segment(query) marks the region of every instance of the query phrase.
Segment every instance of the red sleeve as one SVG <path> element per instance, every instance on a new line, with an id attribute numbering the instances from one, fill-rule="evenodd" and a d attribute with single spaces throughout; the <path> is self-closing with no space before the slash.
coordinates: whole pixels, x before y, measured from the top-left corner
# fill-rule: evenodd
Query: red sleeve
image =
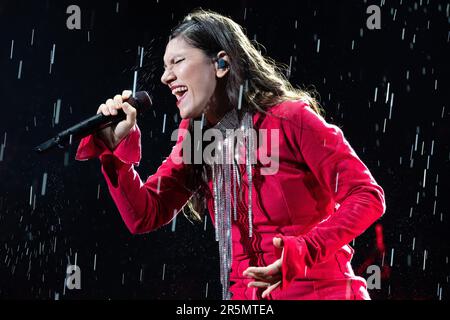
<path id="1" fill-rule="evenodd" d="M 123 139 L 114 151 L 109 150 L 102 141 L 91 135 L 83 139 L 79 145 L 76 156 L 76 160 L 85 160 L 99 157 L 102 165 L 101 169 L 111 195 L 126 225 L 132 234 L 137 234 L 151 231 L 170 222 L 185 204 L 191 195 L 191 191 L 185 187 L 187 176 L 187 166 L 179 161 L 182 156 L 182 142 L 190 121 L 186 119 L 180 123 L 177 142 L 168 157 L 163 162 L 154 175 L 150 176 L 144 183 L 133 167 L 138 165 L 141 157 L 140 131 L 136 124 L 127 137 Z"/>
<path id="2" fill-rule="evenodd" d="M 112 152 L 102 141 L 92 134 L 82 139 L 79 144 L 75 159 L 82 161 L 97 158 L 101 158 L 106 155 L 114 155 L 124 163 L 131 164 L 138 166 L 141 158 L 141 145 L 140 138 L 141 134 L 137 123 L 130 131 L 130 132 L 119 144 Z"/>
<path id="3" fill-rule="evenodd" d="M 376 182 L 368 169 L 356 154 L 345 138 L 342 132 L 338 127 L 329 124 L 309 107 L 305 106 L 300 109 L 300 126 L 294 129 L 302 158 L 320 183 L 321 187 L 328 191 L 338 205 L 338 209 L 325 220 L 312 229 L 306 235 L 296 236 L 288 236 L 278 235 L 282 238 L 284 245 L 284 251 L 282 265 L 283 287 L 287 286 L 294 278 L 302 277 L 306 273 L 306 268 L 311 269 L 315 264 L 325 261 L 330 258 L 343 246 L 347 244 L 363 232 L 385 212 L 384 191 Z M 278 256 L 282 253 L 278 251 Z"/>

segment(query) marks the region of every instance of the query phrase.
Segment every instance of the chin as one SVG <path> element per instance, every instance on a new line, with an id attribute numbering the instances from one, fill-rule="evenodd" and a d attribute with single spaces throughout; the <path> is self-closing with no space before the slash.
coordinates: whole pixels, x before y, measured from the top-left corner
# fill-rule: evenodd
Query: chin
<path id="1" fill-rule="evenodd" d="M 187 119 L 192 118 L 192 113 L 188 111 L 180 110 L 180 117 L 183 119 Z"/>
<path id="2" fill-rule="evenodd" d="M 183 114 L 185 113 L 180 112 L 180 115 L 181 119 L 186 119 L 190 118 L 189 115 Z"/>
<path id="3" fill-rule="evenodd" d="M 182 119 L 190 118 L 192 114 L 192 110 L 187 106 L 183 106 L 185 107 L 179 107 L 179 109 L 180 115 Z"/>
<path id="4" fill-rule="evenodd" d="M 201 117 L 202 113 L 200 112 L 195 111 L 197 110 L 192 110 L 192 109 L 188 107 L 186 108 L 180 108 L 180 116 L 182 119 L 186 119 L 191 118 L 195 119 L 199 117 Z"/>

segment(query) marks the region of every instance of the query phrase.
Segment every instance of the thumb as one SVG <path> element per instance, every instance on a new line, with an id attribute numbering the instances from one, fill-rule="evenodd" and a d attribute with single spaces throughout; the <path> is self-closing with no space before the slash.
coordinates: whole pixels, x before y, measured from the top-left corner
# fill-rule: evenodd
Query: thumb
<path id="1" fill-rule="evenodd" d="M 137 113 L 136 109 L 127 102 L 125 102 L 122 104 L 122 108 L 125 113 L 127 116 L 126 121 L 129 123 L 134 125 L 134 124 L 136 121 L 136 117 Z"/>
<path id="2" fill-rule="evenodd" d="M 273 239 L 273 245 L 277 248 L 282 248 L 283 246 L 283 240 L 281 238 L 275 237 Z"/>

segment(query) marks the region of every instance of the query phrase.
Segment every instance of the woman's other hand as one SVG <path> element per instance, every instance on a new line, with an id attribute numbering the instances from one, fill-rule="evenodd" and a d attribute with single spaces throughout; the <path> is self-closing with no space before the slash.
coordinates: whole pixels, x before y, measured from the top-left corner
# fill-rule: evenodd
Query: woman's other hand
<path id="1" fill-rule="evenodd" d="M 254 280 L 248 284 L 249 287 L 266 288 L 266 289 L 262 294 L 262 298 L 264 298 L 272 292 L 276 288 L 281 284 L 282 275 L 281 270 L 283 256 L 283 252 L 281 258 L 269 265 L 264 267 L 250 267 L 246 269 L 243 273 L 244 276 L 251 278 Z M 273 237 L 273 243 L 276 248 L 283 248 L 282 238 Z"/>

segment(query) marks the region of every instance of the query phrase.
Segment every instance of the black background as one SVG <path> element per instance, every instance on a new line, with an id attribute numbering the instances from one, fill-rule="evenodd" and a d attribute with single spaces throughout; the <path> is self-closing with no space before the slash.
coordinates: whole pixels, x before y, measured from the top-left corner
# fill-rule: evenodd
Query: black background
<path id="1" fill-rule="evenodd" d="M 341 127 L 349 141 L 386 193 L 387 212 L 378 222 L 383 226 L 386 248 L 384 260 L 376 255 L 374 227 L 369 228 L 353 245 L 356 251 L 353 263 L 356 272 L 367 279 L 368 275 L 361 267 L 366 259 L 376 256 L 375 263 L 391 273 L 383 278 L 381 289 L 369 291 L 374 299 L 448 299 L 449 253 L 448 195 L 449 159 L 448 82 L 449 4 L 445 1 L 274 1 L 267 4 L 255 1 L 216 2 L 212 1 L 0 1 L 0 91 L 1 95 L 0 142 L 4 149 L 0 164 L 0 298 L 52 299 L 220 299 L 220 289 L 217 250 L 209 218 L 206 224 L 191 225 L 182 215 L 177 217 L 175 233 L 171 224 L 144 236 L 132 236 L 123 223 L 108 192 L 100 170 L 99 161 L 78 162 L 74 160 L 75 147 L 43 155 L 34 154 L 32 148 L 62 130 L 95 113 L 99 104 L 123 90 L 132 88 L 134 71 L 138 69 L 138 89 L 151 91 L 155 99 L 154 109 L 138 120 L 142 131 L 143 159 L 137 170 L 143 180 L 153 173 L 171 149 L 170 136 L 179 121 L 173 96 L 159 81 L 162 71 L 162 56 L 169 31 L 183 16 L 196 7 L 208 8 L 230 16 L 245 28 L 248 36 L 264 45 L 268 56 L 288 65 L 292 59 L 291 82 L 298 86 L 317 89 L 326 120 Z M 82 290 L 63 290 L 67 265 L 76 263 L 82 271 Z M 366 9 L 371 3 L 381 7 L 381 30 L 368 30 Z M 68 30 L 66 8 L 72 4 L 81 7 L 81 30 Z M 61 112 L 58 125 L 54 123 L 54 104 L 61 98 Z M 144 66 L 139 68 L 139 46 L 145 47 Z M 45 195 L 41 194 L 44 172 L 48 175 Z M 392 93 L 394 94 L 392 117 L 388 119 Z M 429 156 L 425 187 L 421 184 Z M 54 61 L 50 69 L 50 56 L 55 44 Z M 166 117 L 166 131 L 162 133 L 164 113 Z M 23 64 L 19 80 L 18 75 L 21 60 Z M 374 102 L 375 87 L 378 93 Z"/>

